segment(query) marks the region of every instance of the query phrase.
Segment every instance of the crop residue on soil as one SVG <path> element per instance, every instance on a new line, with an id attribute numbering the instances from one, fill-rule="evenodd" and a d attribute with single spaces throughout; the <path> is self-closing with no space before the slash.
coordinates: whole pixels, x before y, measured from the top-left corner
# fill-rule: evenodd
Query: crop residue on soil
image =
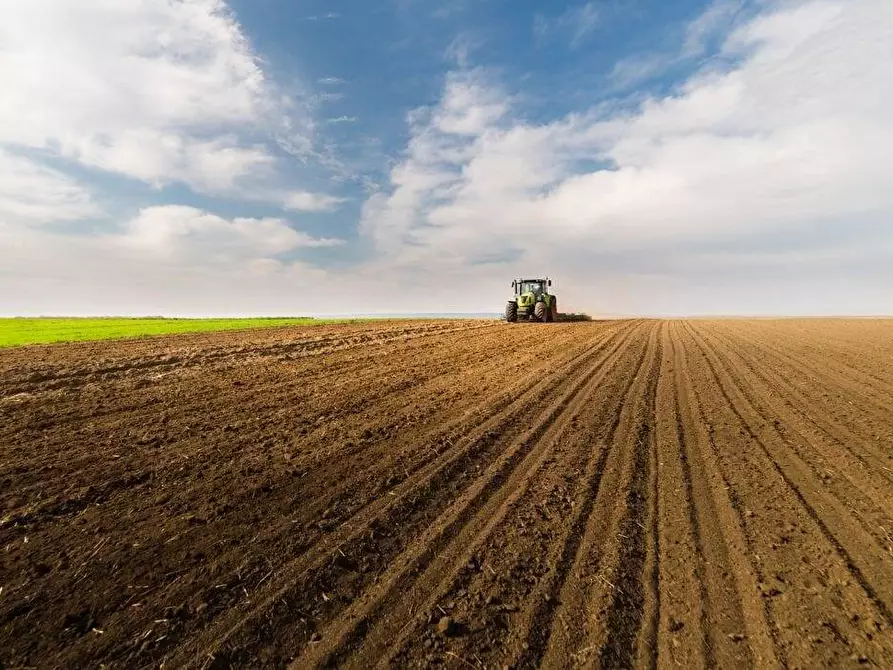
<path id="1" fill-rule="evenodd" d="M 623 321 L 516 325 L 478 321 L 398 322 L 330 325 L 0 351 L 0 666 L 225 668 L 346 666 L 547 667 L 801 667 L 834 666 L 893 667 L 893 320 Z"/>

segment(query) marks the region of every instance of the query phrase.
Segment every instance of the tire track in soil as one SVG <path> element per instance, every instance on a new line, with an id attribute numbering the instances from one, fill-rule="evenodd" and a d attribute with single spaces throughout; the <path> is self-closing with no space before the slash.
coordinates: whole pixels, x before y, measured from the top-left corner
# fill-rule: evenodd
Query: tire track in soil
<path id="1" fill-rule="evenodd" d="M 853 450 L 857 445 L 882 466 L 890 463 L 888 454 L 881 448 L 872 444 L 877 438 L 877 433 L 867 431 L 868 423 L 885 425 L 888 433 L 893 429 L 892 412 L 876 409 L 870 412 L 862 403 L 855 403 L 847 398 L 844 409 L 851 414 L 858 414 L 861 418 L 849 420 L 847 426 L 831 415 L 823 415 L 822 407 L 827 401 L 821 396 L 828 396 L 823 392 L 836 386 L 845 392 L 845 387 L 840 387 L 834 378 L 821 373 L 809 372 L 792 357 L 781 352 L 767 349 L 761 340 L 745 336 L 738 332 L 723 328 L 720 332 L 745 344 L 742 348 L 751 361 L 757 360 L 756 366 L 751 366 L 755 374 L 764 378 L 771 385 L 766 375 L 779 379 L 776 385 L 786 389 L 781 397 L 788 401 L 794 400 L 801 405 L 799 412 L 810 422 L 830 437 L 839 441 L 838 446 L 851 452 L 856 458 L 864 458 Z M 802 385 L 794 382 L 795 377 L 805 378 L 809 389 L 803 390 Z M 776 366 L 760 366 L 767 359 L 775 360 Z M 865 438 L 854 444 L 853 437 L 860 434 Z M 845 403 L 837 403 L 837 409 Z M 893 470 L 885 469 L 890 474 Z"/>
<path id="2" fill-rule="evenodd" d="M 583 508 L 575 519 L 573 527 L 563 541 L 559 564 L 532 614 L 524 624 L 526 643 L 516 665 L 566 666 L 574 664 L 587 628 L 591 622 L 586 620 L 585 613 L 591 607 L 584 594 L 586 583 L 583 574 L 587 571 L 594 573 L 600 569 L 600 557 L 594 547 L 604 542 L 610 531 L 618 532 L 625 520 L 627 498 L 614 494 L 631 487 L 630 481 L 634 476 L 628 451 L 631 433 L 636 432 L 637 412 L 647 395 L 647 385 L 655 373 L 654 367 L 658 357 L 658 325 L 652 324 L 645 349 L 619 406 L 611 421 L 597 466 L 598 479 L 593 480 Z"/>
<path id="3" fill-rule="evenodd" d="M 591 399 L 593 394 L 616 369 L 622 356 L 634 345 L 627 345 L 603 363 L 598 374 L 586 381 L 540 436 L 514 477 L 507 480 L 480 511 L 457 528 L 437 526 L 437 540 L 418 543 L 429 547 L 434 543 L 437 547 L 430 563 L 405 562 L 402 571 L 387 583 L 384 596 L 361 607 L 355 618 L 360 623 L 346 634 L 343 630 L 335 634 L 331 643 L 325 644 L 328 633 L 323 632 L 323 643 L 297 659 L 292 667 L 346 664 L 359 667 L 367 666 L 379 659 L 387 659 L 388 663 L 405 664 L 405 645 L 408 640 L 417 640 L 412 611 L 415 607 L 423 611 L 436 611 L 436 604 L 448 594 L 462 590 L 455 585 L 464 577 L 464 569 L 481 550 L 487 539 L 500 532 L 508 514 L 514 515 L 519 505 L 528 500 L 531 487 L 557 468 L 553 455 L 564 434 Z M 424 603 L 407 605 L 406 594 L 415 592 L 427 594 Z M 408 572 L 410 576 L 404 583 L 400 577 Z M 640 366 L 644 356 L 644 348 L 636 366 Z"/>
<path id="4" fill-rule="evenodd" d="M 752 348 L 760 350 L 782 361 L 790 362 L 792 369 L 800 373 L 808 373 L 812 380 L 821 380 L 823 385 L 829 388 L 837 388 L 859 402 L 852 405 L 858 408 L 873 406 L 876 414 L 888 418 L 893 416 L 893 403 L 889 398 L 889 394 L 868 383 L 869 376 L 849 366 L 839 364 L 830 356 L 821 357 L 822 365 L 818 366 L 806 356 L 794 352 L 792 347 L 785 349 L 773 344 L 768 343 L 763 339 L 758 337 L 749 341 Z"/>
<path id="5" fill-rule="evenodd" d="M 707 374 L 709 380 L 698 384 L 693 381 L 696 370 L 686 352 L 687 344 L 680 338 L 682 355 L 687 373 L 683 386 L 687 397 L 692 399 L 691 407 L 697 419 L 697 425 L 703 427 L 698 442 L 700 461 L 710 474 L 712 497 L 715 509 L 722 522 L 720 526 L 723 541 L 735 569 L 736 588 L 744 615 L 747 633 L 736 632 L 736 641 L 746 641 L 754 657 L 768 667 L 788 667 L 785 650 L 780 643 L 780 630 L 770 611 L 770 602 L 761 597 L 761 585 L 766 582 L 766 576 L 747 525 L 746 509 L 738 492 L 733 483 L 734 468 L 723 467 L 722 459 L 724 452 L 718 441 L 722 437 L 716 421 L 710 414 L 710 407 L 707 398 L 707 389 L 716 385 L 717 381 L 708 367 Z M 689 331 L 684 321 L 678 330 L 697 352 L 698 361 L 707 366 L 707 360 L 694 335 Z"/>
<path id="6" fill-rule="evenodd" d="M 24 378 L 8 375 L 0 389 L 0 397 L 18 394 L 74 387 L 93 381 L 108 381 L 135 371 L 149 371 L 162 372 L 176 369 L 207 366 L 212 363 L 231 360 L 240 365 L 261 358 L 306 356 L 366 347 L 372 344 L 381 344 L 407 338 L 412 339 L 470 331 L 500 328 L 498 323 L 477 323 L 471 322 L 458 327 L 447 325 L 407 327 L 383 330 L 370 328 L 368 332 L 345 336 L 339 335 L 325 336 L 288 342 L 278 342 L 254 347 L 241 345 L 203 352 L 199 355 L 168 354 L 104 367 L 94 368 L 31 371 Z M 161 336 L 158 346 L 175 344 L 179 336 Z M 247 335 L 247 331 L 235 331 Z M 109 341 L 112 347 L 116 341 Z"/>
<path id="7" fill-rule="evenodd" d="M 665 605 L 658 638 L 658 657 L 671 658 L 674 665 L 715 667 L 714 638 L 710 615 L 714 610 L 714 598 L 708 593 L 707 576 L 708 563 L 705 557 L 704 540 L 695 499 L 692 468 L 686 443 L 685 424 L 680 403 L 682 362 L 669 326 L 664 333 L 664 351 L 669 353 L 669 373 L 660 377 L 657 392 L 657 445 L 653 467 L 663 485 L 653 493 L 660 501 L 660 522 L 654 530 L 664 548 L 658 579 L 665 596 Z M 682 487 L 669 486 L 666 482 L 680 482 Z"/>
<path id="8" fill-rule="evenodd" d="M 814 482 L 803 485 L 801 480 L 808 476 L 793 458 L 784 452 L 783 443 L 770 450 L 753 427 L 759 421 L 749 420 L 744 416 L 758 414 L 742 392 L 742 382 L 733 369 L 727 368 L 704 339 L 693 335 L 727 408 L 734 416 L 750 443 L 758 446 L 758 452 L 768 467 L 766 473 L 776 476 L 793 500 L 813 524 L 812 540 L 830 547 L 832 553 L 821 556 L 827 563 L 826 569 L 848 575 L 857 587 L 844 577 L 839 580 L 841 596 L 850 608 L 859 609 L 861 613 L 848 620 L 842 617 L 840 611 L 816 598 L 811 599 L 813 607 L 820 606 L 824 613 L 823 627 L 831 631 L 839 648 L 828 650 L 840 657 L 848 655 L 852 642 L 850 635 L 867 637 L 873 652 L 892 660 L 893 641 L 878 645 L 879 634 L 893 622 L 886 601 L 893 581 L 882 577 L 889 569 L 883 558 L 867 554 L 864 549 L 865 541 L 857 532 L 855 541 L 848 527 L 847 514 L 821 493 L 821 486 Z M 784 627 L 777 627 L 779 644 L 783 641 L 788 659 L 794 662 L 791 656 L 804 654 L 802 632 L 793 638 L 789 637 L 792 629 L 807 624 L 802 620 L 803 610 L 791 610 L 786 599 L 779 598 L 784 592 L 761 579 L 761 593 L 770 603 L 768 611 L 774 620 L 784 619 Z M 803 577 L 797 570 L 776 572 L 776 580 L 792 590 L 791 576 Z M 813 644 L 828 643 L 823 638 L 811 635 L 806 639 Z M 819 509 L 826 515 L 832 513 L 832 531 Z M 807 605 L 803 608 L 814 616 L 816 612 Z M 803 586 L 802 593 L 815 592 Z M 877 596 L 880 589 L 884 598 Z M 724 375 L 730 380 L 723 383 Z M 850 634 L 840 632 L 849 629 Z M 809 531 L 802 529 L 808 537 Z"/>
<path id="9" fill-rule="evenodd" d="M 572 361 L 572 365 L 578 365 L 586 362 L 586 357 L 585 352 L 577 357 Z M 543 393 L 547 392 L 549 387 L 543 387 L 542 385 L 536 386 L 535 384 L 537 392 Z M 605 335 L 603 330 L 599 333 L 596 333 L 597 340 L 599 340 Z M 620 331 L 628 330 L 631 326 L 621 324 Z M 239 577 L 237 584 L 251 586 L 251 583 L 246 584 L 245 585 L 241 577 Z M 559 372 L 567 372 L 570 368 L 566 367 L 559 368 Z M 112 656 L 117 656 L 123 653 L 127 653 L 126 648 L 117 653 Z M 257 579 L 261 579 L 261 583 L 263 581 L 262 577 L 262 573 L 257 574 Z M 552 379 L 550 383 L 556 383 L 556 379 Z M 172 640 L 176 637 L 172 635 L 168 637 Z M 184 593 L 184 597 L 188 597 L 188 592 Z M 616 332 L 610 336 L 611 337 L 616 337 Z M 104 640 L 109 638 L 109 636 L 104 636 Z M 234 606 L 237 604 L 233 601 L 232 605 Z M 592 346 L 600 346 L 598 343 Z M 528 399 L 535 397 L 531 395 Z M 563 380 L 559 379 L 557 381 L 560 382 Z M 241 588 L 239 588 L 239 592 L 241 593 Z M 522 401 L 526 398 L 522 397 Z M 220 591 L 215 591 L 216 593 Z"/>
<path id="10" fill-rule="evenodd" d="M 475 463 L 490 463 L 489 472 L 506 476 L 533 447 L 533 442 L 554 421 L 561 409 L 600 368 L 605 359 L 622 350 L 635 328 L 634 324 L 619 335 L 619 339 L 589 366 L 583 357 L 584 370 L 573 376 L 559 374 L 536 385 L 529 394 L 535 398 L 549 397 L 553 387 L 550 382 L 570 387 L 540 413 L 534 429 L 517 436 L 512 424 L 533 402 L 513 403 L 517 411 L 493 416 L 450 450 L 390 491 L 391 498 L 378 498 L 351 519 L 345 539 L 334 537 L 322 547 L 316 546 L 283 570 L 275 584 L 247 614 L 234 613 L 235 621 L 222 621 L 206 634 L 187 645 L 196 651 L 180 650 L 168 661 L 178 667 L 204 664 L 209 649 L 211 654 L 225 645 L 231 649 L 222 653 L 222 657 L 237 659 L 251 656 L 242 647 L 253 649 L 263 647 L 265 652 L 274 655 L 281 653 L 269 647 L 269 630 L 276 630 L 284 659 L 305 645 L 315 630 L 315 624 L 306 625 L 318 617 L 308 615 L 305 608 L 290 603 L 311 599 L 315 603 L 323 600 L 319 593 L 337 590 L 329 585 L 342 581 L 345 573 L 359 576 L 357 580 L 366 581 L 389 561 L 387 557 L 399 554 L 402 545 L 409 540 L 411 525 L 420 526 L 436 517 L 452 500 L 480 480 L 466 480 Z M 399 528 L 402 536 L 394 538 L 385 534 L 387 528 Z M 372 561 L 372 567 L 364 572 L 356 572 L 364 561 Z M 296 628 L 293 634 L 280 635 L 279 627 Z M 330 599 L 325 610 L 332 610 L 337 603 Z M 354 600 L 356 588 L 351 588 L 350 600 Z M 228 642 L 237 634 L 242 641 Z M 332 562 L 335 552 L 343 555 Z M 246 626 L 257 626 L 258 630 L 247 630 Z M 492 489 L 492 477 L 487 484 Z"/>
<path id="11" fill-rule="evenodd" d="M 607 638 L 599 650 L 599 666 L 604 667 L 654 667 L 657 661 L 656 646 L 648 630 L 643 638 L 641 634 L 648 597 L 652 600 L 655 611 L 659 608 L 659 594 L 646 592 L 646 581 L 653 587 L 653 579 L 646 575 L 646 565 L 648 558 L 648 542 L 656 540 L 646 536 L 647 530 L 642 522 L 655 513 L 656 500 L 649 496 L 649 482 L 654 475 L 650 456 L 656 448 L 654 433 L 656 422 L 656 404 L 657 386 L 663 362 L 662 344 L 660 340 L 649 372 L 645 393 L 644 416 L 639 417 L 632 443 L 632 476 L 626 496 L 626 516 L 621 523 L 619 537 L 623 538 L 618 555 L 617 570 L 613 579 L 614 595 L 606 616 Z M 641 637 L 638 653 L 635 649 Z"/>
<path id="12" fill-rule="evenodd" d="M 890 488 L 891 480 L 878 471 L 877 463 L 873 466 L 848 446 L 856 439 L 836 427 L 822 428 L 819 421 L 811 420 L 832 442 L 829 446 L 821 439 L 809 438 L 809 425 L 797 417 L 805 412 L 789 402 L 781 404 L 772 401 L 777 397 L 797 399 L 798 395 L 794 389 L 784 386 L 785 392 L 779 393 L 780 382 L 773 384 L 771 372 L 763 369 L 729 345 L 725 348 L 724 360 L 729 361 L 732 356 L 741 361 L 742 369 L 760 384 L 744 390 L 748 400 L 766 423 L 773 425 L 780 440 L 801 460 L 820 487 L 830 492 L 882 549 L 888 549 L 890 542 L 882 529 L 893 522 L 890 516 L 893 504 Z M 799 415 L 791 415 L 790 406 Z M 715 339 L 710 340 L 717 346 Z"/>
<path id="13" fill-rule="evenodd" d="M 857 366 L 847 362 L 841 355 L 842 351 L 838 346 L 830 345 L 831 350 L 836 350 L 832 355 L 819 351 L 817 339 L 814 334 L 807 342 L 782 328 L 773 328 L 770 340 L 773 344 L 767 344 L 763 338 L 757 343 L 760 348 L 771 351 L 778 355 L 790 355 L 790 349 L 803 352 L 807 361 L 817 358 L 823 359 L 823 367 L 817 370 L 823 373 L 829 370 L 837 370 L 837 378 L 847 379 L 858 388 L 873 391 L 873 398 L 884 398 L 889 388 L 890 380 L 878 376 L 869 370 L 864 370 Z M 733 330 L 736 336 L 740 336 L 739 330 Z"/>
<path id="14" fill-rule="evenodd" d="M 56 499 L 64 493 L 61 489 L 54 492 L 53 486 L 66 487 L 66 480 L 61 478 L 53 483 L 39 478 L 30 485 L 20 485 L 17 489 L 18 496 L 27 496 L 32 489 L 38 490 L 46 502 L 39 507 L 5 519 L 0 526 L 13 525 L 39 520 L 50 522 L 60 514 L 75 514 L 86 505 L 109 501 L 109 496 L 91 491 L 76 499 Z M 354 412 L 360 412 L 364 405 L 379 404 L 389 395 L 394 395 L 406 390 L 406 384 L 398 386 L 381 382 L 380 373 L 372 366 L 368 366 L 365 374 L 353 375 L 353 380 L 368 379 L 368 393 L 361 390 L 359 402 L 354 401 L 349 408 Z M 281 380 L 269 383 L 267 388 L 252 385 L 252 394 L 239 410 L 245 415 L 258 414 L 272 402 L 287 406 L 290 402 L 284 397 L 279 401 Z M 436 380 L 443 367 L 434 356 L 431 365 L 426 362 L 417 368 L 417 375 L 428 375 L 429 379 Z M 148 412 L 158 403 L 158 399 L 151 399 L 149 404 L 134 408 L 108 408 L 105 413 Z M 352 449 L 339 449 L 338 458 L 345 460 L 352 458 L 354 454 L 367 449 L 368 445 L 358 440 Z M 292 463 L 295 468 L 309 467 L 317 456 L 315 452 L 300 455 Z M 204 456 L 212 459 L 218 457 L 215 448 L 209 447 L 206 451 L 192 450 L 189 457 L 194 461 Z M 73 414 L 60 420 L 57 414 L 52 418 L 56 429 L 68 422 L 83 421 L 84 415 Z M 106 450 L 93 448 L 84 458 L 86 467 L 91 467 L 95 461 Z M 33 453 L 28 463 L 23 466 L 26 471 L 34 471 L 35 462 Z M 122 487 L 112 484 L 102 487 L 103 491 L 114 492 Z M 258 435 L 258 441 L 262 441 L 266 427 L 260 426 L 255 429 Z M 12 474 L 5 463 L 0 470 L 0 476 Z M 121 444 L 114 444 L 107 449 L 121 452 Z M 150 473 L 139 474 L 140 482 L 148 479 Z M 119 478 L 127 481 L 133 480 L 133 476 L 128 474 Z M 413 399 L 407 398 L 406 407 L 413 407 Z M 328 412 L 338 414 L 338 408 L 329 407 Z M 243 430 L 243 438 L 251 438 L 251 433 Z M 92 413 L 87 416 L 92 420 L 99 418 L 97 414 Z M 481 361 L 487 360 L 489 354 L 482 352 Z M 53 463 L 59 455 L 52 453 L 50 457 Z M 475 363 L 474 359 L 466 359 L 464 364 Z M 68 459 L 69 464 L 78 463 L 77 459 Z M 203 394 L 200 402 L 207 402 Z M 352 393 L 358 393 L 354 385 Z M 449 360 L 449 356 L 445 355 L 443 360 Z M 460 420 L 453 423 L 459 425 Z"/>
<path id="15" fill-rule="evenodd" d="M 629 374 L 620 374 L 620 363 L 610 370 L 612 384 L 601 382 L 582 392 L 580 405 L 571 412 L 570 423 L 560 428 L 577 434 L 560 433 L 554 440 L 556 448 L 561 445 L 561 455 L 570 461 L 553 460 L 529 482 L 530 488 L 514 494 L 498 515 L 466 548 L 454 565 L 449 575 L 425 602 L 423 609 L 432 610 L 440 602 L 455 600 L 456 594 L 477 593 L 477 603 L 468 597 L 461 598 L 457 617 L 488 621 L 482 628 L 469 631 L 448 653 L 462 654 L 475 652 L 475 657 L 521 666 L 536 662 L 524 659 L 537 654 L 537 645 L 545 645 L 556 599 L 581 540 L 583 527 L 589 519 L 624 406 L 641 376 L 647 353 L 646 342 L 629 345 L 641 348 Z M 424 658 L 425 654 L 418 649 L 421 637 L 431 643 L 431 636 L 425 636 L 418 625 L 403 631 L 387 657 L 388 663 L 404 665 L 410 657 Z M 581 470 L 585 469 L 572 504 L 561 482 Z M 572 514 L 566 520 L 561 512 L 548 514 L 538 501 L 543 499 Z M 512 537 L 511 550 L 507 553 L 494 545 L 494 539 Z M 594 434 L 599 434 L 601 448 L 594 453 L 590 451 Z M 533 590 L 513 586 L 520 580 L 533 580 Z M 502 619 L 511 611 L 519 611 L 513 617 L 515 625 L 507 624 Z M 535 556 L 537 565 L 527 565 L 527 558 Z M 511 563 L 520 560 L 520 573 Z M 591 404 L 597 409 L 591 414 L 586 410 Z M 541 565 L 550 566 L 541 576 Z M 487 609 L 500 611 L 493 615 L 487 614 Z M 622 386 L 614 392 L 613 385 L 619 382 Z M 498 576 L 512 574 L 508 581 Z M 499 604 L 489 606 L 487 599 Z M 434 637 L 435 648 L 440 642 Z"/>
<path id="16" fill-rule="evenodd" d="M 675 438 L 678 450 L 688 517 L 695 545 L 695 579 L 698 585 L 700 606 L 698 632 L 704 667 L 775 666 L 777 661 L 764 607 L 759 597 L 755 569 L 745 553 L 748 545 L 743 535 L 740 514 L 729 498 L 730 485 L 715 459 L 715 450 L 691 380 L 691 371 L 681 334 L 681 323 L 672 322 L 670 335 L 673 363 Z M 673 652 L 676 627 L 680 633 L 685 629 L 677 626 L 685 621 L 680 617 L 675 624 L 668 621 L 665 630 L 672 637 L 665 646 Z M 745 646 L 733 640 L 744 632 L 749 643 Z M 698 658 L 685 658 L 681 664 L 687 666 L 700 663 Z"/>

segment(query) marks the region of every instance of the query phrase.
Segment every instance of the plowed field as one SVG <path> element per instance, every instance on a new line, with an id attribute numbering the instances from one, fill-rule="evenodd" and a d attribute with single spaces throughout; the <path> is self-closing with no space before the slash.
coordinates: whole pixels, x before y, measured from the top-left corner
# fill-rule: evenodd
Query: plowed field
<path id="1" fill-rule="evenodd" d="M 0 353 L 0 666 L 185 668 L 445 665 L 449 667 L 814 667 L 819 665 L 893 667 L 893 320 L 647 321 L 539 325 L 468 321 L 370 323 L 12 349 Z"/>

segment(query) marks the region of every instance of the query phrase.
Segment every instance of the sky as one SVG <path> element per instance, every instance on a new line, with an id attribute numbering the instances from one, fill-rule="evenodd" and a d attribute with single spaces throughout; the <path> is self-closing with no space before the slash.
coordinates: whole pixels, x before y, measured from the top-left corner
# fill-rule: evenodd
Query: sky
<path id="1" fill-rule="evenodd" d="M 600 315 L 893 314 L 893 3 L 888 0 L 556 0 L 0 0 L 0 315 L 273 315 L 366 313 L 501 312 L 514 277 L 551 276 L 560 309 Z"/>

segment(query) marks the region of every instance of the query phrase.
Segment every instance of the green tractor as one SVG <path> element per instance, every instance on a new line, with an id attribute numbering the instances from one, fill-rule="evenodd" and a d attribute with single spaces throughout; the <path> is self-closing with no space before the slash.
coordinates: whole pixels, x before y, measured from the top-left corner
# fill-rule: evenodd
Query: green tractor
<path id="1" fill-rule="evenodd" d="M 558 312 L 556 296 L 548 292 L 548 287 L 552 287 L 550 278 L 542 279 L 517 279 L 512 282 L 514 297 L 507 302 L 505 310 L 505 321 L 512 323 L 516 322 L 520 319 L 532 321 L 545 322 L 557 321 Z"/>

